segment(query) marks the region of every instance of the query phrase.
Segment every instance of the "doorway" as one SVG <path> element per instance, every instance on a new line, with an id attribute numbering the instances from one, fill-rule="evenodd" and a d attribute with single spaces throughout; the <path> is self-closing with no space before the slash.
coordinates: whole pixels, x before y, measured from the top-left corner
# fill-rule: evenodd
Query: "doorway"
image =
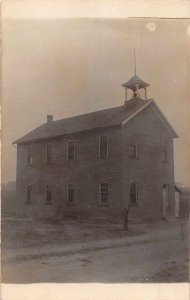
<path id="1" fill-rule="evenodd" d="M 169 210 L 169 186 L 168 184 L 164 184 L 163 187 L 163 214 L 165 218 Z"/>
<path id="2" fill-rule="evenodd" d="M 179 218 L 179 192 L 177 191 L 175 191 L 175 217 L 178 218 Z"/>

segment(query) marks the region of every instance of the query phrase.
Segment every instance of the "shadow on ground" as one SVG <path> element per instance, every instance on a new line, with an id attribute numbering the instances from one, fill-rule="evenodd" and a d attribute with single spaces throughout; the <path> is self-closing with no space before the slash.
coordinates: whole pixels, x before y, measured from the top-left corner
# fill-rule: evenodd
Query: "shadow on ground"
<path id="1" fill-rule="evenodd" d="M 188 222 L 184 220 L 176 220 L 141 223 L 137 224 L 130 224 L 128 232 L 124 232 L 121 224 L 66 221 L 56 224 L 28 219 L 3 218 L 2 223 L 2 281 L 5 283 L 38 283 L 42 282 L 73 283 L 95 282 L 108 283 L 125 283 L 166 282 L 189 282 L 189 270 L 188 241 L 189 231 Z"/>

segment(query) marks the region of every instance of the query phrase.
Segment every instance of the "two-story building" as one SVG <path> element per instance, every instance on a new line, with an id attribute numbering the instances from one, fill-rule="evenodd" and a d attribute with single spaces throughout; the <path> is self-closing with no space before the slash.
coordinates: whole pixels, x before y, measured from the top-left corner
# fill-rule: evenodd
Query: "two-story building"
<path id="1" fill-rule="evenodd" d="M 135 74 L 127 83 L 123 84 L 125 91 L 125 100 L 124 105 L 60 120 L 54 121 L 52 115 L 46 116 L 48 121 L 13 143 L 17 145 L 17 204 L 19 215 L 28 217 L 73 216 L 84 218 L 120 218 L 125 208 L 130 204 L 130 218 L 137 220 L 149 218 L 159 218 L 165 216 L 174 215 L 175 194 L 173 140 L 177 135 L 156 104 L 153 99 L 147 99 L 147 90 L 148 84 L 143 81 Z M 132 93 L 132 97 L 128 100 L 129 89 Z"/>

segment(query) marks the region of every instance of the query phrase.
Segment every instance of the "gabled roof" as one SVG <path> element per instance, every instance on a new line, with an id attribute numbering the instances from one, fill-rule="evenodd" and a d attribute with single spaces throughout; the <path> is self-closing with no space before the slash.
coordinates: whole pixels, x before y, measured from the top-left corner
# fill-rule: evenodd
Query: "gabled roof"
<path id="1" fill-rule="evenodd" d="M 143 106 L 144 107 L 138 108 L 140 109 L 132 114 L 132 115 L 122 122 L 122 125 L 124 125 L 128 122 L 143 110 L 148 106 L 150 107 L 160 120 L 163 125 L 170 135 L 174 138 L 178 138 L 178 136 L 174 129 L 173 128 L 167 120 L 166 118 L 157 105 L 154 101 L 153 99 L 152 99 Z"/>
<path id="2" fill-rule="evenodd" d="M 137 98 L 127 101 L 125 105 L 108 109 L 103 110 L 85 114 L 59 120 L 53 122 L 49 124 L 45 123 L 38 127 L 19 139 L 13 142 L 13 144 L 21 144 L 38 141 L 40 140 L 49 139 L 61 136 L 74 134 L 86 131 L 108 127 L 115 126 L 122 126 L 123 122 L 126 122 L 135 116 L 152 103 L 153 100 L 142 100 Z M 165 118 L 166 125 L 172 131 L 171 127 Z M 176 133 L 173 130 L 173 136 L 177 137 Z"/>
<path id="3" fill-rule="evenodd" d="M 152 110 L 153 110 L 160 120 L 164 126 L 168 131 L 174 138 L 178 138 L 179 137 L 175 130 L 174 129 L 168 121 L 160 109 L 154 101 L 153 100 L 150 106 Z"/>
<path id="4" fill-rule="evenodd" d="M 122 86 L 130 89 L 134 91 L 136 90 L 136 86 L 138 85 L 138 89 L 144 88 L 150 86 L 149 84 L 143 81 L 140 77 L 135 74 L 136 75 L 132 76 L 130 80 L 123 84 L 122 85 Z"/>

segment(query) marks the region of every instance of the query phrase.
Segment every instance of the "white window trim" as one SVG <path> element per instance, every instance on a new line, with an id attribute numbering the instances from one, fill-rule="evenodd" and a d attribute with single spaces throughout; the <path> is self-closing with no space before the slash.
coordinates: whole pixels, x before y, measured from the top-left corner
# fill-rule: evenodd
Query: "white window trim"
<path id="1" fill-rule="evenodd" d="M 109 152 L 108 149 L 109 142 L 108 141 L 108 135 L 100 135 L 99 138 L 99 158 L 102 159 L 107 159 L 108 157 Z M 106 158 L 101 158 L 101 153 L 100 149 L 101 141 L 101 137 L 106 137 L 107 139 L 107 149 Z"/>
<path id="2" fill-rule="evenodd" d="M 99 203 L 105 205 L 107 205 L 109 202 L 109 184 L 107 182 L 103 182 L 99 184 Z M 101 194 L 102 196 L 101 185 L 103 184 L 107 184 L 108 188 L 108 191 L 107 196 L 108 194 L 108 200 L 106 202 L 102 201 Z"/>
<path id="3" fill-rule="evenodd" d="M 73 140 L 69 140 L 67 143 L 67 161 L 74 161 L 76 156 L 75 155 L 75 149 L 76 151 L 75 146 L 75 142 Z M 69 159 L 69 143 L 71 143 L 71 141 L 74 145 L 74 158 L 73 159 Z"/>
<path id="4" fill-rule="evenodd" d="M 76 193 L 75 184 L 72 183 L 68 183 L 67 186 L 67 204 L 72 206 L 73 205 L 76 203 Z M 74 189 L 74 201 L 73 202 L 69 202 L 69 185 L 73 185 Z"/>

